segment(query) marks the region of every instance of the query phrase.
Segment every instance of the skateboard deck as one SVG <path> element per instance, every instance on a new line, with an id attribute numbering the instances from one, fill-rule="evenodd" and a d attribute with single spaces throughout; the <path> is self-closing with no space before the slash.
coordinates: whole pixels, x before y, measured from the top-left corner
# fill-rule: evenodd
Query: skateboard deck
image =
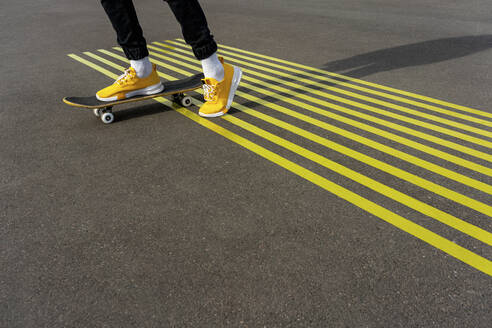
<path id="1" fill-rule="evenodd" d="M 173 81 L 168 81 L 163 83 L 164 89 L 162 92 L 150 95 L 141 95 L 121 100 L 111 101 L 99 101 L 96 96 L 76 97 L 67 97 L 63 98 L 63 102 L 73 107 L 93 110 L 94 115 L 101 118 L 102 122 L 108 124 L 114 122 L 114 116 L 112 112 L 113 107 L 121 104 L 141 101 L 164 96 L 173 96 L 173 101 L 178 104 L 187 107 L 192 105 L 192 98 L 183 94 L 185 93 L 200 88 L 202 85 L 203 74 L 197 74 L 187 78 Z"/>

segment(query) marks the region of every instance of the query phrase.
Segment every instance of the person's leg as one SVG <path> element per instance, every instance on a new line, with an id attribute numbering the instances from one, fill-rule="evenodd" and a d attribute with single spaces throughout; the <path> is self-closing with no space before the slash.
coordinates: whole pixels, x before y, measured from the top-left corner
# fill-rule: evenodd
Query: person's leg
<path id="1" fill-rule="evenodd" d="M 204 60 L 217 52 L 217 45 L 209 30 L 206 18 L 202 9 L 197 0 L 164 0 L 168 3 L 177 20 L 181 26 L 184 39 L 192 48 L 196 58 L 199 60 Z"/>
<path id="2" fill-rule="evenodd" d="M 198 0 L 164 0 L 168 3 L 176 18 L 181 26 L 184 39 L 192 48 L 196 58 L 201 61 L 204 74 L 204 94 L 205 102 L 199 111 L 199 115 L 207 117 L 216 117 L 225 114 L 231 106 L 234 95 L 241 79 L 242 74 L 241 70 L 237 67 L 224 63 L 222 58 L 217 57 L 217 45 L 208 27 L 207 21 Z"/>
<path id="3" fill-rule="evenodd" d="M 148 57 L 148 51 L 146 41 L 143 35 L 143 32 L 138 20 L 137 15 L 132 0 L 101 0 L 101 3 L 109 18 L 117 34 L 117 41 L 124 51 L 125 55 L 130 61 L 132 66 L 140 77 L 146 77 L 152 73 L 152 65 Z"/>
<path id="4" fill-rule="evenodd" d="M 130 60 L 139 60 L 149 55 L 142 29 L 139 23 L 135 9 L 132 0 L 101 0 L 101 3 L 117 34 L 117 41 L 124 51 L 126 57 Z"/>
<path id="5" fill-rule="evenodd" d="M 117 82 L 106 88 L 99 91 L 96 95 L 99 100 L 106 101 L 110 101 L 132 97 L 138 95 L 147 95 L 157 93 L 163 90 L 163 86 L 154 66 L 150 61 L 145 38 L 143 36 L 143 32 L 138 20 L 137 15 L 132 0 L 101 0 L 101 3 L 109 18 L 117 35 L 117 42 L 122 48 L 126 56 L 130 61 L 131 65 L 130 69 L 126 70 L 124 75 L 118 78 Z"/>
<path id="6" fill-rule="evenodd" d="M 194 54 L 197 59 L 201 61 L 205 77 L 214 78 L 220 82 L 224 77 L 224 69 L 217 56 L 217 45 L 208 27 L 207 21 L 203 11 L 197 0 L 164 0 L 168 3 L 177 20 L 181 25 L 183 36 L 187 44 L 191 46 Z"/>

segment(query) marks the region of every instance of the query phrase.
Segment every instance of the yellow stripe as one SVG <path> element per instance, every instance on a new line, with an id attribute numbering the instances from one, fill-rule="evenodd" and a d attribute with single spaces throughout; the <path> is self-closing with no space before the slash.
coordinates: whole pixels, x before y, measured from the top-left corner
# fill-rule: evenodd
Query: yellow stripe
<path id="1" fill-rule="evenodd" d="M 308 78 L 299 79 L 298 75 L 287 74 L 282 76 L 294 78 L 297 80 L 297 83 L 307 83 L 312 86 L 318 86 L 324 89 L 330 90 L 385 106 L 392 108 L 398 109 L 401 107 L 390 103 L 367 97 L 340 89 L 339 88 L 331 87 L 325 84 L 312 81 L 313 77 L 336 85 L 346 87 L 357 90 L 377 96 L 386 98 L 411 105 L 423 108 L 432 111 L 490 127 L 492 127 L 492 122 L 485 120 L 476 117 L 458 113 L 453 111 L 397 96 L 390 94 L 359 86 L 352 83 L 342 82 L 342 81 L 329 78 L 324 78 L 310 73 Z M 241 55 L 237 53 L 220 49 L 220 53 L 261 63 L 261 64 L 293 72 L 299 71 L 284 66 L 273 64 L 273 63 Z M 235 61 L 244 65 L 250 65 L 259 69 L 264 69 L 262 66 L 252 65 L 248 63 L 234 59 Z M 158 42 L 153 42 L 167 47 L 174 48 L 174 47 Z M 422 114 L 421 112 L 411 111 L 414 113 Z M 277 71 L 273 71 L 277 74 L 282 72 Z M 447 121 L 451 123 L 455 121 Z"/>
<path id="2" fill-rule="evenodd" d="M 221 117 L 230 122 L 262 137 L 293 152 L 319 164 L 335 172 L 344 176 L 402 204 L 434 219 L 474 238 L 492 247 L 492 234 L 482 229 L 407 195 L 335 162 L 288 141 L 230 115 Z M 281 121 L 259 112 L 255 111 L 233 101 L 234 108 L 254 116 L 263 120 L 309 139 L 341 153 L 369 164 L 380 162 L 369 157 L 321 137 Z M 177 78 L 170 76 L 165 76 L 169 81 L 177 80 Z M 196 106 L 200 106 L 204 103 L 195 100 Z M 157 64 L 162 65 L 163 63 L 156 60 L 151 60 Z"/>
<path id="3" fill-rule="evenodd" d="M 400 132 L 415 136 L 426 141 L 432 142 L 475 157 L 482 160 L 492 162 L 492 155 L 475 149 L 422 132 L 368 115 L 362 114 L 337 105 L 331 104 L 330 108 L 344 112 L 351 115 L 355 115 L 370 122 L 384 126 Z M 269 92 L 250 84 L 243 83 L 243 86 L 262 93 L 267 96 L 269 96 L 321 115 L 326 117 L 333 118 L 345 123 L 350 122 L 349 124 L 356 127 L 365 126 L 366 124 L 350 119 L 293 99 L 287 96 L 283 96 L 274 92 Z M 281 90 L 284 88 L 276 87 L 271 87 L 281 92 L 287 92 L 287 90 Z M 261 81 L 251 78 L 248 79 L 254 83 L 258 83 Z M 376 131 L 366 126 L 364 129 L 368 131 L 371 130 Z M 424 148 L 422 144 L 420 144 L 419 149 L 420 150 Z"/>
<path id="4" fill-rule="evenodd" d="M 362 80 L 338 74 L 296 63 L 248 51 L 224 45 L 220 45 L 219 48 L 222 48 L 232 50 L 270 60 L 297 67 L 330 76 L 365 85 L 395 93 L 414 98 L 452 108 L 477 115 L 492 118 L 492 113 L 486 112 L 440 100 L 433 98 L 397 89 Z M 319 75 L 316 75 L 300 70 L 290 70 L 296 73 L 317 78 L 323 78 Z M 421 107 L 430 106 L 422 103 L 416 103 Z M 183 39 L 176 39 L 183 43 Z"/>
<path id="5" fill-rule="evenodd" d="M 465 134 L 457 131 L 414 119 L 354 101 L 341 97 L 335 96 L 329 93 L 313 89 L 305 86 L 268 75 L 249 70 L 242 67 L 244 72 L 275 82 L 292 87 L 296 90 L 304 90 L 317 95 L 382 115 L 397 119 L 402 121 L 458 138 L 486 147 L 492 148 L 492 142 Z M 249 63 L 228 57 L 224 57 L 228 60 L 231 60 L 235 62 L 282 76 L 299 80 L 296 82 L 305 82 L 314 85 L 318 85 L 323 88 L 343 94 L 348 96 L 357 98 L 401 111 L 413 115 L 418 116 L 477 134 L 492 138 L 492 132 L 470 126 L 436 116 L 423 113 L 400 106 L 340 89 L 313 82 L 309 79 L 300 79 L 293 75 L 273 70 L 257 65 Z M 290 96 L 294 96 L 318 104 L 329 107 L 333 104 L 317 98 L 311 97 L 299 92 L 263 82 L 264 85 L 281 92 L 289 93 Z M 259 79 L 254 82 L 258 84 Z"/>
<path id="6" fill-rule="evenodd" d="M 128 63 L 129 62 L 126 57 L 120 56 L 109 51 L 102 49 L 97 50 L 107 55 L 117 59 Z M 102 59 L 104 60 L 101 60 L 103 63 L 110 62 L 110 66 L 121 70 L 122 66 L 113 63 L 104 59 L 99 56 L 92 54 L 91 55 L 92 57 L 98 60 Z M 167 80 L 176 80 L 176 78 L 167 74 L 157 71 L 158 75 L 163 78 Z M 151 61 L 157 64 L 159 62 L 152 59 L 151 60 Z"/>
<path id="7" fill-rule="evenodd" d="M 98 49 L 98 51 L 107 55 L 125 62 L 128 64 L 130 63 L 128 59 L 127 58 L 116 54 L 110 51 L 103 49 Z M 120 47 L 121 52 L 123 52 L 123 51 Z"/>
<path id="8" fill-rule="evenodd" d="M 358 183 L 402 204 L 470 236 L 492 247 L 492 234 L 486 231 L 460 219 L 394 189 L 335 162 L 284 139 L 241 120 L 231 115 L 222 117 L 227 121 L 268 140 L 293 152 L 325 167 Z M 234 108 L 238 108 L 238 104 L 233 104 Z M 240 106 L 242 111 L 246 108 Z"/>
<path id="9" fill-rule="evenodd" d="M 427 204 L 355 171 L 295 144 L 287 140 L 277 136 L 231 115 L 221 117 L 225 120 L 293 152 L 327 168 L 385 196 L 453 228 L 478 240 L 492 247 L 492 234 L 482 229 Z M 305 133 L 299 135 L 306 136 L 310 133 L 294 126 L 250 109 L 233 101 L 232 107 L 244 112 L 257 112 L 254 116 L 295 133 L 304 131 Z M 357 152 L 320 137 L 317 137 L 317 142 L 343 154 L 347 152 L 352 153 L 351 157 L 355 158 L 354 154 L 360 154 Z M 202 106 L 203 102 L 195 100 L 195 105 Z M 364 155 L 363 160 L 371 160 L 370 157 Z"/>
<path id="10" fill-rule="evenodd" d="M 82 58 L 74 54 L 69 54 L 68 56 L 90 67 L 99 71 L 107 76 L 111 77 L 111 78 L 115 79 L 119 76 L 97 65 L 93 64 L 93 63 Z"/>
<path id="11" fill-rule="evenodd" d="M 433 148 L 416 142 L 392 133 L 352 119 L 319 109 L 313 106 L 297 102 L 294 103 L 300 106 L 321 115 L 334 119 L 380 136 L 418 150 L 432 155 L 439 158 L 481 173 L 487 175 L 492 176 L 492 169 Z M 368 139 L 338 128 L 294 111 L 286 109 L 280 106 L 272 106 L 272 104 L 255 97 L 261 104 L 278 111 L 305 121 L 318 126 L 359 142 L 365 140 L 367 145 L 381 151 L 400 158 L 415 159 L 417 158 Z M 278 99 L 283 100 L 285 97 L 280 96 L 273 92 L 269 92 L 242 82 L 241 86 L 246 86 L 252 88 L 253 90 Z M 196 70 L 200 69 L 196 66 L 187 65 L 181 61 L 177 61 L 169 57 L 160 55 L 152 52 L 154 56 L 168 60 L 172 62 Z M 172 56 L 191 62 L 196 62 L 195 60 L 178 54 L 171 53 Z M 252 97 L 239 91 L 236 94 L 243 97 Z M 462 176 L 457 181 L 468 181 L 469 178 Z M 160 49 L 149 45 L 150 49 L 160 50 Z M 249 80 L 249 77 L 243 75 L 243 80 Z M 411 160 L 410 160 L 411 163 L 422 166 Z M 442 144 L 441 139 L 438 139 L 439 144 Z M 120 47 L 115 49 L 122 51 Z M 180 71 L 179 74 L 187 74 Z M 419 159 L 417 161 L 426 162 Z M 336 128 L 337 132 L 332 129 Z M 370 141 L 371 145 L 366 142 Z M 482 190 L 480 187 L 476 189 Z M 451 145 L 455 149 L 454 145 Z"/>
<path id="12" fill-rule="evenodd" d="M 119 70 L 123 71 L 127 68 L 116 64 L 111 61 L 105 59 L 90 52 L 84 52 L 84 54 L 97 60 L 109 66 Z M 101 49 L 100 49 L 97 51 L 105 52 L 105 50 Z M 123 58 L 125 57 L 120 57 Z"/>
<path id="13" fill-rule="evenodd" d="M 330 143 L 327 141 L 322 144 L 328 147 L 336 147 L 336 150 L 345 155 L 348 156 L 386 172 L 420 187 L 452 200 L 462 205 L 473 209 L 488 216 L 488 213 L 492 213 L 492 207 L 488 205 L 437 184 L 405 171 L 391 165 L 378 160 L 335 143 Z M 186 76 L 192 75 L 193 74 L 162 62 L 152 59 L 153 62 L 166 68 L 177 72 Z M 157 55 L 172 61 L 172 59 L 152 52 L 149 53 L 152 55 Z M 193 70 L 193 66 L 176 61 L 176 63 L 185 66 L 190 66 Z M 250 97 L 250 95 L 243 94 L 242 97 Z M 315 143 L 321 139 L 314 139 Z M 200 70 L 200 68 L 195 67 L 196 70 Z M 236 106 L 236 108 L 240 108 L 243 106 Z M 273 106 L 278 106 L 279 105 L 271 104 Z M 490 193 L 490 186 L 488 190 Z"/>
<path id="14" fill-rule="evenodd" d="M 191 119 L 249 150 L 297 175 L 326 190 L 379 218 L 447 253 L 452 256 L 489 275 L 492 276 L 492 262 L 448 240 L 429 230 L 424 228 L 401 216 L 388 210 L 383 207 L 348 190 L 311 171 L 284 158 L 258 145 L 211 122 L 202 118 L 186 109 L 182 108 L 176 110 Z"/>
<path id="15" fill-rule="evenodd" d="M 314 82 L 309 78 L 300 79 L 294 75 L 281 72 L 229 57 L 224 57 L 228 60 L 257 69 L 262 70 L 267 72 L 296 80 L 296 83 L 291 82 L 276 78 L 270 75 L 260 74 L 256 73 L 256 75 L 269 80 L 282 83 L 284 85 L 290 86 L 300 90 L 304 90 L 322 97 L 339 101 L 359 107 L 363 108 L 361 103 L 353 102 L 349 102 L 344 98 L 336 97 L 329 93 L 325 92 L 302 85 L 299 83 L 305 83 L 311 86 L 317 86 L 321 88 L 339 93 L 346 96 L 359 99 L 403 112 L 412 115 L 417 116 L 470 132 L 490 138 L 492 137 L 492 132 L 447 119 L 437 116 L 424 113 L 420 111 L 414 110 L 388 102 L 369 97 L 342 89 L 330 86 L 320 83 Z M 392 114 L 391 116 L 389 112 L 385 115 L 415 124 L 418 120 L 410 120 L 404 116 L 396 114 Z M 474 122 L 487 126 L 492 127 L 492 122 L 481 120 L 476 122 L 478 119 L 473 119 Z M 456 112 L 447 111 L 446 116 Z M 294 92 L 291 94 L 296 96 L 301 93 Z M 336 83 L 336 80 L 332 80 L 331 83 Z M 450 115 L 456 117 L 458 115 Z M 255 71 L 248 71 L 252 73 Z"/>
<path id="16" fill-rule="evenodd" d="M 294 78 L 299 82 L 305 82 L 311 85 L 320 87 L 337 92 L 385 106 L 396 109 L 404 109 L 403 111 L 420 116 L 423 114 L 418 111 L 411 111 L 407 108 L 406 108 L 372 98 L 365 97 L 361 95 L 346 91 L 338 88 L 330 87 L 325 84 L 311 81 L 313 77 L 321 80 L 357 90 L 378 96 L 405 103 L 443 114 L 451 116 L 472 122 L 487 126 L 492 127 L 492 122 L 472 116 L 462 114 L 449 110 L 405 98 L 366 88 L 350 83 L 328 78 L 324 78 L 314 74 L 309 74 L 310 78 L 306 79 L 299 79 L 299 76 L 288 74 L 282 75 L 284 76 Z M 298 72 L 298 70 L 249 57 L 241 55 L 237 53 L 220 49 L 221 53 L 261 63 L 261 64 L 278 68 L 292 72 Z M 260 69 L 265 69 L 260 66 L 255 65 L 250 66 Z M 249 66 L 251 64 L 241 61 L 237 61 Z M 447 124 L 456 122 L 447 120 Z M 428 118 L 434 117 L 436 117 L 431 115 Z M 167 47 L 174 48 L 172 46 Z M 278 71 L 275 71 L 278 75 Z"/>
<path id="17" fill-rule="evenodd" d="M 422 132 L 391 122 L 334 104 L 301 94 L 297 97 L 307 100 L 311 102 L 320 104 L 329 108 L 362 118 L 371 122 L 385 126 L 428 141 L 471 155 L 480 159 L 492 162 L 492 155 L 486 153 L 481 151 Z M 361 123 L 313 106 L 276 93 L 267 91 L 264 89 L 242 82 L 242 86 L 246 87 L 272 97 L 324 116 L 336 119 L 345 123 L 349 121 L 352 126 L 361 125 Z M 250 76 L 244 76 L 242 80 L 247 80 L 265 86 L 283 93 L 292 94 L 291 90 L 256 79 Z M 480 140 L 464 134 L 465 138 L 473 140 L 482 145 L 487 142 Z M 170 55 L 187 60 L 187 57 L 174 53 L 170 53 Z M 423 126 L 428 124 L 424 122 L 416 121 Z M 436 127 L 435 130 L 441 130 L 444 128 Z M 157 47 L 149 46 L 149 48 L 155 49 Z M 259 73 L 253 72 L 254 75 L 260 75 Z M 384 112 L 384 111 L 377 109 L 375 110 Z"/>
<path id="18" fill-rule="evenodd" d="M 302 89 L 329 99 L 334 99 L 332 95 L 300 84 L 301 83 L 306 83 L 311 86 L 317 86 L 323 89 L 330 90 L 351 97 L 356 98 L 398 110 L 410 114 L 439 122 L 488 137 L 492 137 L 492 133 L 486 130 L 469 126 L 468 125 L 445 119 L 437 116 L 427 114 L 391 103 L 368 97 L 339 88 L 329 86 L 325 84 L 313 81 L 312 77 L 308 78 L 301 78 L 297 75 L 290 74 L 266 68 L 266 67 L 239 60 L 235 58 L 227 57 L 228 61 L 233 61 L 244 66 L 245 65 L 274 74 L 289 78 L 296 80 L 296 83 L 288 82 L 281 79 L 275 79 L 268 75 L 257 75 L 277 82 L 280 82 L 285 85 L 293 86 L 297 89 Z M 492 127 L 492 122 L 461 114 L 440 108 L 409 100 L 408 99 L 387 94 L 348 83 L 343 83 L 338 80 L 328 78 L 324 78 L 325 81 L 380 96 L 407 103 L 444 114 L 473 122 L 487 126 Z M 245 59 L 285 70 L 291 71 L 290 68 L 259 60 L 221 49 L 220 53 Z M 155 44 L 169 48 L 173 48 L 178 51 L 182 50 L 160 42 L 152 42 Z M 183 44 L 171 41 L 166 42 L 179 45 L 189 49 L 190 47 Z"/>
<path id="19" fill-rule="evenodd" d="M 448 240 L 429 230 L 424 228 L 401 216 L 388 210 L 383 207 L 348 190 L 311 171 L 284 158 L 210 121 L 199 116 L 184 108 L 178 108 L 176 111 L 205 127 L 219 134 L 270 161 L 311 182 L 364 210 L 435 247 L 486 274 L 492 276 L 492 262 Z M 108 71 L 92 63 L 90 67 L 96 69 L 105 75 Z M 158 101 L 169 106 L 170 102 L 163 98 L 154 98 Z M 81 57 L 71 57 L 77 60 Z M 80 62 L 87 64 L 86 60 Z"/>

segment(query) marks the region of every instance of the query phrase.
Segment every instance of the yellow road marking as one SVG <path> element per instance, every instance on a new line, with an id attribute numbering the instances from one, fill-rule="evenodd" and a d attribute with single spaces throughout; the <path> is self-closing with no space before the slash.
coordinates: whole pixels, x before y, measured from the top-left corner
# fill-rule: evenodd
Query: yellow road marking
<path id="1" fill-rule="evenodd" d="M 311 171 L 244 138 L 208 120 L 203 118 L 184 108 L 177 108 L 176 111 L 203 126 L 234 142 L 268 160 L 328 191 L 373 215 L 416 237 L 480 271 L 492 276 L 492 262 L 487 259 L 480 256 L 403 217 L 343 187 L 338 185 L 323 177 Z M 70 55 L 70 57 L 108 76 L 114 78 L 114 74 L 97 65 L 91 63 L 75 55 Z M 155 98 L 155 100 L 160 102 L 165 105 L 170 106 L 170 102 L 164 98 Z"/>
<path id="2" fill-rule="evenodd" d="M 420 239 L 471 266 L 491 276 L 492 276 L 492 262 L 476 254 L 405 218 L 343 187 L 336 184 L 329 180 L 254 143 L 208 120 L 206 120 L 186 109 L 180 107 L 177 111 L 205 127 L 206 127 L 247 149 L 295 174 L 328 191 L 373 215 Z"/>
<path id="3" fill-rule="evenodd" d="M 354 193 L 284 158 L 255 144 L 250 141 L 232 133 L 208 121 L 206 123 L 201 120 L 200 124 L 207 127 L 209 122 L 217 127 L 216 132 L 267 159 L 301 177 L 374 215 L 380 218 L 402 230 L 420 239 L 474 267 L 479 270 L 492 276 L 492 262 L 438 235 L 433 232 L 418 225 L 409 220 L 390 211 L 381 206 Z M 188 117 L 194 116 L 194 120 L 200 120 L 200 117 L 184 109 L 181 110 L 186 112 Z"/>
<path id="4" fill-rule="evenodd" d="M 97 55 L 90 52 L 84 52 L 84 54 L 97 60 L 109 66 L 119 70 L 122 71 L 126 70 L 126 68 L 120 65 L 115 64 L 115 63 Z M 100 49 L 97 51 L 105 52 L 105 50 L 104 49 Z M 123 58 L 125 57 L 120 57 Z"/>
<path id="5" fill-rule="evenodd" d="M 428 114 L 374 98 L 369 97 L 342 89 L 314 81 L 310 78 L 301 78 L 297 75 L 290 74 L 267 68 L 267 67 L 240 60 L 235 58 L 227 57 L 227 60 L 235 62 L 241 65 L 246 66 L 295 80 L 295 83 L 275 78 L 271 75 L 266 75 L 262 74 L 258 76 L 293 87 L 297 90 L 305 90 L 309 92 L 326 98 L 340 101 L 342 98 L 336 97 L 330 94 L 311 87 L 316 86 L 326 90 L 333 91 L 344 95 L 398 110 L 402 112 L 417 116 L 438 122 L 464 130 L 491 138 L 492 132 L 440 117 Z M 475 117 L 461 114 L 436 107 L 423 104 L 423 108 L 458 118 L 487 126 L 492 128 L 492 121 L 483 120 Z M 343 85 L 357 90 L 384 97 L 386 94 L 348 83 L 344 84 L 337 80 L 326 78 L 325 81 L 338 85 Z M 285 69 L 284 66 L 269 63 L 224 50 L 219 50 L 222 55 L 228 55 L 254 61 L 266 65 Z M 389 95 L 387 98 L 408 103 L 413 102 L 403 98 Z M 167 48 L 173 48 L 177 51 L 184 51 L 182 50 L 160 42 L 152 42 Z M 179 45 L 188 49 L 191 47 L 172 41 L 166 41 L 166 42 Z M 406 119 L 402 119 L 403 115 L 398 119 L 406 121 Z M 299 84 L 305 82 L 308 86 Z M 415 101 L 412 105 L 417 105 Z"/>
<path id="6" fill-rule="evenodd" d="M 313 112 L 342 122 L 385 137 L 391 140 L 400 142 L 411 147 L 426 152 L 434 148 L 423 145 L 402 137 L 363 123 L 316 107 L 276 93 L 242 82 L 242 86 L 246 87 L 269 96 Z M 355 116 L 360 117 L 364 119 L 422 139 L 428 141 L 471 155 L 480 159 L 492 162 L 492 155 L 486 153 L 472 148 L 431 135 L 400 125 L 368 115 L 334 104 L 328 103 L 327 107 Z M 486 167 L 437 150 L 431 150 L 440 153 L 439 157 L 450 161 L 468 168 L 475 167 L 473 170 L 492 176 L 492 170 Z M 265 85 L 272 89 L 285 93 L 290 94 L 291 90 L 267 83 L 249 76 L 243 76 L 243 80 L 250 81 L 261 85 Z M 188 61 L 195 61 L 188 57 L 173 53 L 168 54 Z M 313 98 L 308 100 L 312 102 L 319 102 Z M 157 50 L 158 48 L 149 45 L 149 48 Z M 305 98 L 304 94 L 301 98 Z"/>
<path id="7" fill-rule="evenodd" d="M 268 140 L 293 152 L 325 167 L 358 183 L 402 204 L 470 236 L 492 247 L 492 234 L 469 223 L 405 194 L 397 190 L 339 164 L 325 157 L 308 150 L 293 143 L 239 119 L 231 115 L 222 117 L 227 121 Z M 243 107 L 241 110 L 245 110 L 244 106 L 234 103 L 234 109 L 238 106 Z"/>
<path id="8" fill-rule="evenodd" d="M 291 110 L 237 90 L 237 95 L 256 102 L 263 105 L 327 130 L 391 155 L 444 176 L 482 191 L 491 194 L 492 192 L 491 186 L 466 176 L 444 168 L 403 152 L 348 131 Z M 492 169 L 480 165 L 417 143 L 399 136 L 372 127 L 364 124 L 341 117 L 340 119 L 345 123 L 351 124 L 359 128 L 363 128 L 371 132 L 401 143 L 421 151 L 426 152 L 437 157 L 474 170 L 478 172 L 492 176 Z M 187 67 L 194 70 L 200 70 L 198 66 L 187 65 L 181 62 L 166 56 L 151 52 L 153 56 L 165 59 L 177 64 Z M 177 72 L 184 75 L 189 75 L 189 72 L 173 67 L 172 69 Z M 242 82 L 242 86 L 249 85 Z M 122 51 L 120 47 L 115 49 Z M 185 60 L 191 61 L 193 60 L 185 58 Z M 262 91 L 254 88 L 255 91 Z M 154 47 L 148 46 L 152 49 Z"/>
<path id="9" fill-rule="evenodd" d="M 328 78 L 324 78 L 321 80 L 341 86 L 346 87 L 377 96 L 386 98 L 436 112 L 486 126 L 492 127 L 492 122 L 490 121 L 448 110 L 394 95 L 359 86 L 352 83 L 344 82 L 334 79 Z M 325 84 L 313 81 L 312 78 L 299 78 L 298 76 L 291 74 L 287 74 L 282 76 L 284 76 L 298 79 L 296 83 L 307 83 L 311 86 L 317 86 L 354 97 L 396 109 L 401 108 L 401 106 L 397 106 L 393 104 L 372 98 L 346 91 L 346 90 L 328 86 Z M 227 51 L 221 49 L 219 53 L 251 60 L 266 65 L 280 68 L 281 69 L 288 70 L 285 66 L 277 65 L 252 58 L 251 57 L 243 56 L 233 52 Z M 265 69 L 257 65 L 251 65 L 252 68 Z M 247 65 L 251 64 L 234 59 L 236 61 Z M 416 111 L 409 111 L 409 113 L 416 113 Z M 167 45 L 169 48 L 176 48 L 171 46 Z M 421 112 L 417 112 L 419 116 L 420 116 Z M 273 72 L 279 73 L 277 70 Z"/>
<path id="10" fill-rule="evenodd" d="M 375 113 L 386 116 L 424 128 L 474 143 L 484 147 L 492 148 L 492 142 L 453 130 L 398 114 L 375 107 L 367 105 L 325 92 L 301 85 L 297 83 L 291 82 L 269 75 L 262 74 L 258 72 L 249 70 L 242 67 L 244 72 L 272 81 L 280 83 L 292 87 L 296 90 L 305 90 L 311 93 Z M 439 117 L 423 113 L 400 106 L 368 97 L 320 84 L 323 88 L 341 93 L 347 95 L 395 109 L 417 116 L 432 120 L 491 138 L 492 132 L 480 129 Z M 280 86 L 263 82 L 262 84 L 268 87 L 311 102 L 328 107 L 333 107 L 334 104 L 296 91 L 287 89 Z M 227 59 L 270 72 L 270 73 L 279 75 L 290 78 L 299 79 L 292 75 L 273 70 L 228 57 L 224 57 Z M 350 114 L 363 117 L 356 111 L 352 111 Z M 313 84 L 308 78 L 299 82 L 303 81 Z M 260 83 L 258 79 L 255 79 L 254 83 Z"/>
<path id="11" fill-rule="evenodd" d="M 492 234 L 438 209 L 367 177 L 315 153 L 294 144 L 290 142 L 232 116 L 229 115 L 222 117 L 230 122 L 288 149 L 317 163 L 325 167 L 349 178 L 367 187 L 409 207 L 421 213 L 437 220 L 455 229 L 473 237 L 487 244 L 492 246 Z M 375 161 L 370 157 L 301 129 L 259 112 L 250 109 L 234 102 L 233 104 L 235 108 L 292 132 L 300 135 L 327 147 L 360 161 L 367 163 L 376 162 L 375 167 L 379 161 Z M 125 68 L 94 54 L 85 51 L 85 54 L 112 67 L 123 71 Z M 178 79 L 174 77 L 159 72 L 162 77 L 170 81 Z M 115 55 L 114 58 L 124 61 L 128 60 L 124 57 Z M 111 56 L 113 53 L 100 49 L 99 51 Z M 162 62 L 155 60 L 151 61 L 162 66 Z M 184 75 L 192 75 L 183 70 Z M 202 104 L 195 101 L 199 107 Z"/>
<path id="12" fill-rule="evenodd" d="M 488 216 L 488 213 L 492 213 L 492 207 L 469 197 L 437 184 L 376 159 L 355 151 L 351 149 L 327 140 L 313 134 L 312 135 L 304 134 L 305 137 L 319 143 L 323 139 L 325 140 L 322 145 L 333 149 L 345 155 L 353 158 L 388 173 L 422 188 L 454 201 L 462 205 L 473 209 Z M 187 76 L 192 75 L 192 73 L 180 69 L 174 66 L 152 59 L 153 62 L 166 68 Z M 194 68 L 193 65 L 176 63 L 178 64 L 191 67 L 191 69 L 200 70 L 199 66 Z M 152 56 L 161 55 L 151 52 L 150 53 Z M 124 61 L 124 57 L 118 56 Z M 238 92 L 236 93 L 239 95 L 242 93 Z M 239 108 L 244 106 L 235 106 Z M 318 138 L 313 138 L 314 135 Z M 111 52 L 104 52 L 109 54 Z M 490 186 L 488 190 L 490 193 Z M 171 59 L 164 56 L 167 59 Z"/>
<path id="13" fill-rule="evenodd" d="M 248 51 L 224 45 L 219 45 L 219 48 L 228 49 L 270 60 L 319 73 L 325 76 L 331 76 L 353 82 L 365 85 L 395 93 L 436 104 L 482 116 L 492 118 L 492 113 L 490 113 L 464 106 L 455 104 L 429 97 L 406 91 L 390 87 L 385 86 L 351 77 L 338 74 L 296 63 Z M 304 71 L 289 69 L 290 71 L 307 76 L 318 78 L 322 78 L 324 76 L 316 75 Z M 427 103 L 410 103 L 422 107 L 427 108 Z M 183 43 L 183 39 L 176 39 Z M 432 106 L 428 108 L 432 110 Z M 346 85 L 351 86 L 351 83 Z"/>
<path id="14" fill-rule="evenodd" d="M 118 75 L 111 72 L 101 67 L 74 54 L 69 54 L 68 56 L 71 58 L 76 60 L 94 69 L 95 69 L 109 77 L 113 79 L 117 79 Z"/>

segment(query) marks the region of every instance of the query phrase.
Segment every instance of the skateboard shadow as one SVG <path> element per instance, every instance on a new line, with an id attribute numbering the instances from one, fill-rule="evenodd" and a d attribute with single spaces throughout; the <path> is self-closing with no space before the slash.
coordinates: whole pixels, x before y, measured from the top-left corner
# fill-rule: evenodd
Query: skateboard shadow
<path id="1" fill-rule="evenodd" d="M 374 51 L 339 60 L 329 62 L 323 65 L 322 69 L 326 71 L 340 74 L 354 78 L 361 78 L 383 72 L 416 66 L 426 65 L 455 59 L 471 55 L 480 52 L 488 50 L 492 47 L 492 34 L 483 35 L 465 36 L 432 40 L 400 46 Z M 306 76 L 299 74 L 292 74 L 294 78 L 280 78 L 284 81 L 296 82 L 296 78 L 306 78 Z M 315 81 L 326 86 L 336 86 L 339 82 L 329 82 Z M 309 92 L 284 86 L 291 91 L 303 94 L 308 94 Z M 275 103 L 279 102 L 278 98 L 264 97 L 262 99 Z M 259 107 L 259 104 L 252 102 L 247 102 L 248 107 Z M 318 90 L 324 89 L 318 86 L 308 86 L 313 89 Z M 341 82 L 347 81 L 340 77 L 335 79 Z M 282 85 L 282 82 L 268 82 L 273 84 Z M 283 96 L 290 97 L 289 94 L 282 94 Z M 248 89 L 244 91 L 251 93 Z"/>
<path id="2" fill-rule="evenodd" d="M 182 106 L 174 104 L 170 107 L 156 102 L 152 102 L 138 106 L 134 106 L 126 108 L 122 108 L 117 110 L 115 116 L 115 120 L 113 124 L 124 121 L 146 116 L 161 114 L 165 112 L 171 111 Z M 198 107 L 194 105 L 190 107 L 189 106 L 189 110 L 197 114 L 198 114 Z M 232 107 L 228 112 L 229 115 L 233 115 L 240 112 Z M 199 100 L 204 101 L 200 97 L 196 95 L 190 94 L 193 98 Z"/>
<path id="3" fill-rule="evenodd" d="M 134 106 L 130 108 L 122 108 L 117 110 L 115 116 L 115 122 L 112 124 L 119 122 L 146 116 L 160 114 L 171 110 L 173 109 L 156 102 L 146 104 L 142 104 L 138 106 Z"/>

